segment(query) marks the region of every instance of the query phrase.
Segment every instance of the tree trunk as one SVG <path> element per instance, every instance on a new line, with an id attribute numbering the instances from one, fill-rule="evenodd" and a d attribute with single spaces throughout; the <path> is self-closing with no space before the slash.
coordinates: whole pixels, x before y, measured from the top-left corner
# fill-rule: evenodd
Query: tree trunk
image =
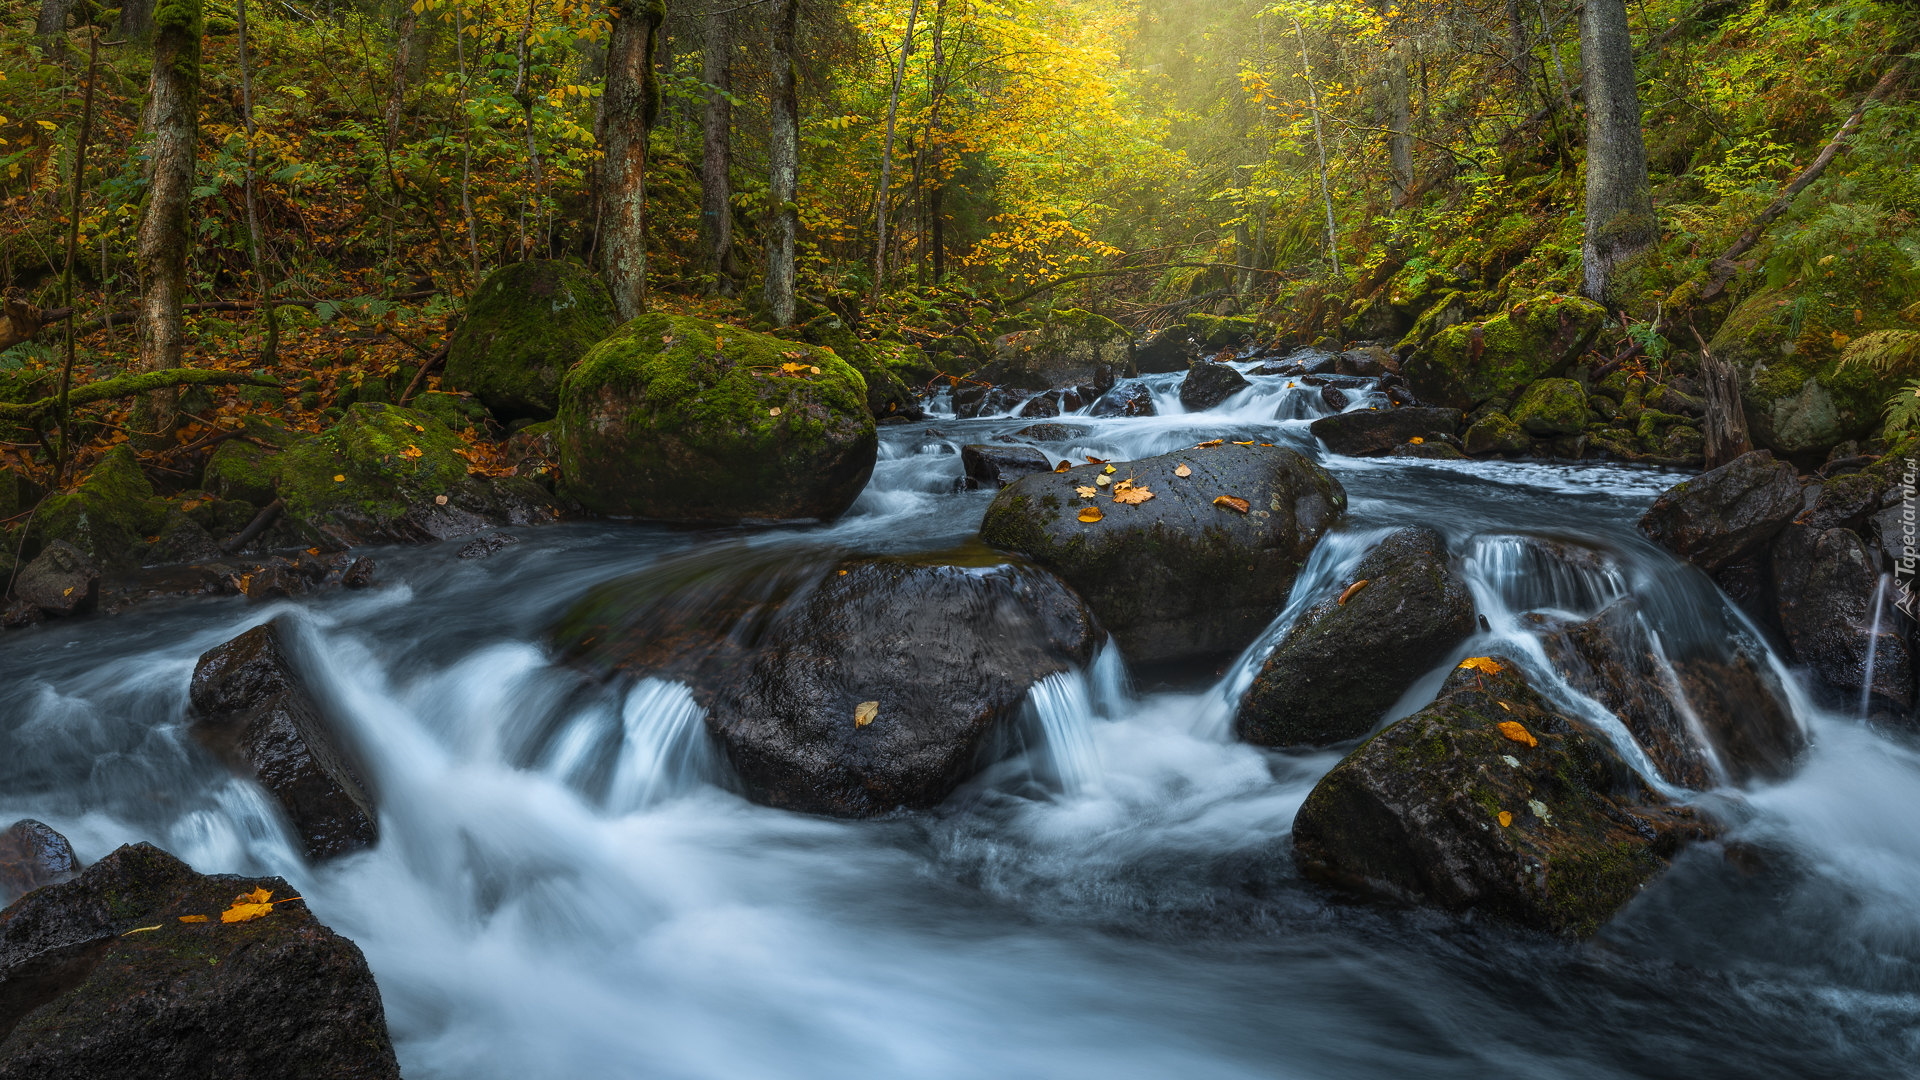
<path id="1" fill-rule="evenodd" d="M 1625 0 L 1587 0 L 1582 12 L 1581 43 L 1588 111 L 1586 217 L 1583 247 L 1583 293 L 1608 308 L 1619 307 L 1616 271 L 1655 244 L 1659 228 L 1651 197 Z"/>
<path id="2" fill-rule="evenodd" d="M 733 28 L 728 13 L 718 10 L 708 16 L 703 47 L 702 78 L 710 87 L 702 118 L 701 206 L 699 237 L 702 269 L 708 277 L 708 294 L 731 297 L 739 294 L 739 268 L 733 249 L 730 172 L 731 142 L 731 64 L 733 48 Z"/>
<path id="3" fill-rule="evenodd" d="M 36 21 L 34 36 L 43 48 L 51 46 L 63 39 L 67 31 L 67 22 L 74 0 L 42 0 Z"/>
<path id="4" fill-rule="evenodd" d="M 1511 54 L 1510 65 L 1513 71 L 1517 98 L 1524 103 L 1532 96 L 1531 65 L 1531 45 L 1521 0 L 1506 0 L 1506 13 L 1510 38 L 1509 46 Z"/>
<path id="5" fill-rule="evenodd" d="M 940 117 L 945 89 L 944 18 L 945 0 L 938 0 L 934 20 L 932 48 L 933 70 L 929 79 L 931 99 L 926 143 L 930 152 L 927 199 L 931 275 L 933 283 L 938 284 L 945 275 L 945 230 L 943 200 L 946 175 L 945 143 Z"/>
<path id="6" fill-rule="evenodd" d="M 246 162 L 244 180 L 244 198 L 249 236 L 249 253 L 253 268 L 258 296 L 266 322 L 267 338 L 260 356 L 261 365 L 272 366 L 276 361 L 279 342 L 279 328 L 276 308 L 269 301 L 269 290 L 262 250 L 262 237 L 257 206 L 257 130 L 254 119 L 249 56 L 248 27 L 246 0 L 236 0 L 236 28 L 238 60 L 242 94 L 242 118 L 246 136 Z M 391 151 L 391 134 L 389 134 L 389 160 Z"/>
<path id="7" fill-rule="evenodd" d="M 795 252 L 798 228 L 797 187 L 798 155 L 798 111 L 795 45 L 799 0 L 782 0 L 775 14 L 770 61 L 772 79 L 769 138 L 771 226 L 767 250 L 764 288 L 769 314 L 775 326 L 790 326 L 795 320 Z"/>
<path id="8" fill-rule="evenodd" d="M 1329 254 L 1333 276 L 1338 277 L 1341 272 L 1338 254 L 1338 238 L 1334 204 L 1331 197 L 1326 150 L 1321 121 L 1321 111 L 1301 22 L 1296 16 L 1293 23 L 1303 65 L 1303 73 L 1307 81 L 1315 142 L 1318 154 L 1318 172 L 1325 210 Z"/>
<path id="9" fill-rule="evenodd" d="M 119 17 L 116 36 L 122 40 L 138 43 L 146 42 L 153 35 L 155 0 L 124 0 Z"/>
<path id="10" fill-rule="evenodd" d="M 1387 61 L 1386 85 L 1388 100 L 1388 125 L 1392 132 L 1388 141 L 1392 206 L 1397 210 L 1404 206 L 1414 182 L 1411 129 L 1412 125 L 1411 92 L 1405 42 L 1396 42 L 1390 46 Z"/>
<path id="11" fill-rule="evenodd" d="M 1704 467 L 1709 470 L 1722 466 L 1752 449 L 1741 399 L 1738 373 L 1732 364 L 1711 356 L 1703 346 L 1701 353 L 1701 370 L 1706 397 Z"/>
<path id="12" fill-rule="evenodd" d="M 182 367 L 184 339 L 181 315 L 192 235 L 188 210 L 195 168 L 202 40 L 204 26 L 201 0 L 169 0 L 156 11 L 152 73 L 144 126 L 150 136 L 147 205 L 137 236 L 137 258 L 143 281 L 143 293 L 137 314 L 140 370 L 151 371 Z M 171 388 L 153 391 L 136 410 L 133 427 L 145 435 L 157 438 L 171 429 L 177 416 L 177 392 Z"/>
<path id="13" fill-rule="evenodd" d="M 605 275 L 620 320 L 630 320 L 646 310 L 645 186 L 646 142 L 655 100 L 652 58 L 656 34 L 665 17 L 665 0 L 618 0 L 615 7 L 603 101 L 602 159 L 599 181 L 599 199 L 604 221 L 605 247 L 603 258 Z"/>
<path id="14" fill-rule="evenodd" d="M 903 86 L 907 61 L 910 56 L 920 0 L 911 0 L 908 18 L 890 92 L 881 160 L 879 185 L 876 203 L 876 242 L 873 281 L 873 295 L 877 298 L 881 293 L 884 285 L 887 249 L 888 201 L 898 105 Z"/>

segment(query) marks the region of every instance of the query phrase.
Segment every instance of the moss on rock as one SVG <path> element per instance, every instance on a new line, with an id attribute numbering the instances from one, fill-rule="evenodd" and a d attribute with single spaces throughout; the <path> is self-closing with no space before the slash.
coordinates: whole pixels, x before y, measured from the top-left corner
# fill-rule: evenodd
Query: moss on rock
<path id="1" fill-rule="evenodd" d="M 449 388 L 470 391 L 501 419 L 553 417 L 558 407 L 560 382 L 569 368 L 616 326 L 613 305 L 604 285 L 588 268 L 569 261 L 538 260 L 506 265 L 489 276 L 470 299 L 462 322 L 449 348 L 444 379 Z"/>
<path id="2" fill-rule="evenodd" d="M 43 541 L 64 540 L 88 555 L 104 568 L 126 567 L 140 564 L 148 537 L 157 533 L 165 519 L 164 504 L 156 505 L 155 493 L 127 444 L 121 444 L 110 450 L 72 491 L 48 497 L 35 519 L 35 529 Z"/>
<path id="3" fill-rule="evenodd" d="M 1506 454 L 1523 454 L 1531 448 L 1531 440 L 1524 429 L 1504 413 L 1496 410 L 1488 413 L 1469 427 L 1463 437 L 1464 448 L 1469 455 L 1497 453 Z"/>
<path id="4" fill-rule="evenodd" d="M 1538 380 L 1526 389 L 1513 407 L 1511 417 L 1514 422 L 1532 436 L 1543 438 L 1580 433 L 1587 426 L 1587 396 L 1581 385 L 1572 379 L 1552 378 Z"/>
<path id="5" fill-rule="evenodd" d="M 1567 369 L 1592 342 L 1607 316 L 1603 308 L 1584 298 L 1546 293 L 1519 304 L 1488 319 L 1449 327 L 1436 333 L 1426 347 L 1407 361 L 1405 373 L 1413 390 L 1421 400 L 1466 409 Z"/>
<path id="6" fill-rule="evenodd" d="M 394 525 L 415 504 L 432 500 L 461 486 L 468 476 L 461 443 L 445 426 L 423 413 L 379 403 L 358 403 L 348 409 L 344 420 L 324 432 L 300 440 L 278 455 L 272 465 L 276 490 L 290 517 L 343 539 L 397 538 Z"/>
<path id="7" fill-rule="evenodd" d="M 867 387 L 859 372 L 831 351 L 700 319 L 655 314 L 637 317 L 598 345 L 570 372 L 562 387 L 558 439 L 564 492 L 588 510 L 604 514 L 684 521 L 834 517 L 850 506 L 866 483 L 877 457 L 877 434 L 866 405 Z M 806 365 L 798 372 L 783 371 L 784 364 Z"/>
<path id="8" fill-rule="evenodd" d="M 1080 384 L 1109 385 L 1115 376 L 1133 374 L 1131 332 L 1112 320 L 1077 308 L 1051 312 L 1046 322 L 1038 328 L 1005 334 L 995 342 L 995 358 L 976 375 L 983 382 L 1029 390 L 1043 390 Z"/>
<path id="9" fill-rule="evenodd" d="M 1183 323 L 1195 342 L 1203 349 L 1215 351 L 1241 344 L 1256 337 L 1260 331 L 1260 326 L 1255 318 L 1247 316 L 1221 316 L 1202 313 L 1194 313 L 1185 317 Z"/>

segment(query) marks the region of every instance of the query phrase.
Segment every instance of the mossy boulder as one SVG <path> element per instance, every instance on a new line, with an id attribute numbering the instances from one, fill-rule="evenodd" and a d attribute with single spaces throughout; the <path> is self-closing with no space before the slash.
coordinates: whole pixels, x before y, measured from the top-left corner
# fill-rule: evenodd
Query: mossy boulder
<path id="1" fill-rule="evenodd" d="M 1423 526 L 1394 531 L 1361 560 L 1346 587 L 1358 590 L 1327 598 L 1302 614 L 1264 662 L 1237 710 L 1233 726 L 1243 740 L 1267 746 L 1327 745 L 1366 735 L 1403 693 L 1476 629 L 1474 604 L 1464 581 L 1451 569 L 1446 543 L 1437 531 Z"/>
<path id="2" fill-rule="evenodd" d="M 1781 289 L 1765 289 L 1741 303 L 1723 323 L 1710 344 L 1713 355 L 1736 366 L 1742 373 L 1743 404 L 1755 444 L 1805 464 L 1817 464 L 1835 444 L 1871 435 L 1879 429 L 1884 401 L 1907 381 L 1899 375 L 1882 372 L 1868 364 L 1842 365 L 1839 360 L 1845 342 L 1875 329 L 1920 329 L 1865 299 L 1828 303 Z"/>
<path id="3" fill-rule="evenodd" d="M 1590 936 L 1666 867 L 1684 842 L 1710 833 L 1691 807 L 1672 806 L 1656 795 L 1608 742 L 1550 707 L 1506 657 L 1489 657 L 1481 670 L 1457 668 L 1432 704 L 1364 743 L 1320 780 L 1304 802 L 1292 827 L 1295 858 L 1308 877 L 1406 902 L 1425 903 L 1570 937 Z"/>
<path id="4" fill-rule="evenodd" d="M 877 420 L 894 416 L 919 414 L 918 397 L 912 384 L 923 384 L 937 373 L 916 348 L 898 342 L 864 341 L 836 314 L 824 314 L 809 321 L 801 331 L 804 341 L 829 349 L 856 370 L 865 381 L 867 406 Z"/>
<path id="5" fill-rule="evenodd" d="M 415 395 L 410 401 L 409 407 L 434 418 L 451 430 L 464 431 L 479 428 L 485 424 L 488 410 L 471 394 L 444 392 L 426 392 Z"/>
<path id="6" fill-rule="evenodd" d="M 242 435 L 220 443 L 209 458 L 203 474 L 202 487 L 222 499 L 242 501 L 262 507 L 273 500 L 277 481 L 275 464 L 281 451 L 304 438 L 306 434 L 290 428 L 278 420 L 249 415 L 242 420 Z"/>
<path id="7" fill-rule="evenodd" d="M 1587 427 L 1587 396 L 1582 386 L 1576 380 L 1561 378 L 1537 380 L 1521 394 L 1511 412 L 1511 419 L 1531 436 L 1543 438 L 1577 434 Z"/>
<path id="8" fill-rule="evenodd" d="M 1131 332 L 1112 320 L 1077 308 L 1052 312 L 1039 328 L 1008 333 L 996 340 L 993 359 L 974 376 L 980 381 L 998 386 L 1037 391 L 1069 386 L 1091 385 L 1104 390 L 1117 378 L 1134 374 Z"/>
<path id="9" fill-rule="evenodd" d="M 1466 410 L 1497 396 L 1509 394 L 1532 382 L 1564 372 L 1590 345 L 1606 320 L 1606 310 L 1592 301 L 1573 296 L 1545 294 L 1517 304 L 1485 320 L 1459 324 L 1440 331 L 1405 363 L 1405 375 L 1419 400 Z"/>
<path id="10" fill-rule="evenodd" d="M 1225 316 L 1202 313 L 1194 313 L 1185 317 L 1182 323 L 1196 344 L 1203 350 L 1215 351 L 1236 346 L 1252 340 L 1259 335 L 1261 328 L 1257 320 L 1249 316 Z"/>
<path id="11" fill-rule="evenodd" d="M 158 499 L 129 446 L 123 443 L 109 450 L 71 491 L 48 497 L 34 520 L 37 533 L 44 541 L 63 540 L 86 554 L 104 569 L 127 568 L 141 564 L 149 537 L 158 533 L 166 517 L 166 504 Z"/>
<path id="12" fill-rule="evenodd" d="M 1776 460 L 1769 451 L 1756 449 L 1725 465 L 1680 483 L 1665 491 L 1639 520 L 1638 527 L 1654 543 L 1712 573 L 1764 552 L 1771 542 L 1804 508 L 1803 486 L 1791 464 Z"/>
<path id="13" fill-rule="evenodd" d="M 1091 465 L 1023 477 L 999 493 L 985 514 L 980 537 L 989 545 L 1027 555 L 1078 590 L 1130 658 L 1158 661 L 1216 659 L 1249 645 L 1280 610 L 1308 553 L 1345 510 L 1346 494 L 1331 475 L 1296 450 L 1280 447 L 1222 445 L 1188 450 L 1115 465 L 1111 480 L 1130 480 L 1154 496 L 1131 506 L 1117 501 L 1097 484 L 1107 466 Z M 1085 507 L 1098 508 L 1101 518 L 1090 522 L 1079 517 Z M 1214 502 L 1219 496 L 1243 500 L 1239 507 Z M 1101 492 L 1093 498 L 1081 497 L 1080 488 Z"/>
<path id="14" fill-rule="evenodd" d="M 1531 448 L 1532 440 L 1525 430 L 1504 413 L 1496 410 L 1488 413 L 1469 426 L 1463 436 L 1464 449 L 1469 455 L 1500 454 L 1524 454 Z"/>
<path id="15" fill-rule="evenodd" d="M 654 314 L 635 318 L 597 346 L 571 372 L 562 387 L 558 437 L 562 491 L 592 513 L 680 521 L 736 521 L 744 519 L 831 518 L 848 509 L 864 487 L 877 460 L 877 436 L 861 374 L 831 351 L 700 319 Z"/>
<path id="16" fill-rule="evenodd" d="M 556 415 L 561 381 L 568 369 L 617 325 L 611 299 L 604 285 L 588 268 L 569 261 L 538 260 L 506 265 L 489 276 L 472 296 L 447 354 L 444 382 L 448 388 L 470 391 L 502 420 L 524 417 L 543 419 Z"/>
<path id="17" fill-rule="evenodd" d="M 466 483 L 467 471 L 460 441 L 440 422 L 425 414 L 392 405 L 365 402 L 352 405 L 339 423 L 321 433 L 297 441 L 272 461 L 275 489 L 289 517 L 344 543 L 425 539 L 413 523 L 405 520 L 411 511 L 440 505 L 439 496 L 451 497 Z"/>

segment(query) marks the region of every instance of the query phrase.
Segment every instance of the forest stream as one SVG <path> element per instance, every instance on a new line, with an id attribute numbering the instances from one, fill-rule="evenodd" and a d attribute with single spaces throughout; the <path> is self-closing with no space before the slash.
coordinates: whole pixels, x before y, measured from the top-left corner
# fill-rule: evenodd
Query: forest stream
<path id="1" fill-rule="evenodd" d="M 1919 752 L 1802 693 L 1799 678 L 1704 573 L 1649 543 L 1634 524 L 1678 473 L 1614 463 L 1344 457 L 1327 452 L 1306 426 L 1330 410 L 1319 392 L 1244 361 L 1250 385 L 1204 413 L 1179 405 L 1179 374 L 1142 376 L 1157 416 L 1062 415 L 1038 445 L 1050 459 L 1132 461 L 1224 438 L 1294 446 L 1326 467 L 1347 493 L 1348 511 L 1302 567 L 1286 606 L 1254 645 L 1220 668 L 1169 665 L 1103 644 L 1089 664 L 1036 683 L 1022 708 L 1017 748 L 933 809 L 843 821 L 755 805 L 739 794 L 686 686 L 661 678 L 598 678 L 565 662 L 552 645 L 554 622 L 594 585 L 720 560 L 766 572 L 841 555 L 946 552 L 973 544 L 993 492 L 965 490 L 959 449 L 1031 426 L 1022 416 L 956 417 L 939 397 L 923 421 L 881 426 L 878 466 L 852 509 L 836 521 L 696 530 L 586 521 L 510 531 L 520 541 L 481 561 L 454 558 L 455 543 L 378 549 L 380 586 L 256 604 L 238 597 L 160 600 L 118 617 L 56 621 L 0 638 L 0 822 L 32 816 L 69 837 L 83 862 L 144 839 L 204 872 L 284 876 L 322 921 L 358 943 L 376 976 L 402 1069 L 413 1080 L 520 1080 L 532 1077 L 1268 1077 L 1786 1078 L 1910 1076 L 1920 1049 Z M 1657 790 L 1730 824 L 1719 838 L 1694 844 L 1591 940 L 1580 943 L 1423 908 L 1362 903 L 1302 879 L 1289 852 L 1295 812 L 1346 749 L 1276 752 L 1235 739 L 1230 720 L 1261 661 L 1302 611 L 1338 592 L 1360 557 L 1391 526 L 1438 528 L 1482 618 L 1481 629 L 1405 693 L 1387 722 L 1421 708 L 1463 657 L 1510 656 L 1558 709 L 1590 721 Z M 1668 651 L 1761 650 L 1810 746 L 1788 777 L 1679 790 L 1664 783 L 1610 713 L 1566 682 L 1542 650 L 1529 613 L 1581 619 L 1628 595 Z M 311 865 L 263 789 L 228 772 L 188 735 L 189 681 L 201 654 L 276 616 L 307 679 L 364 759 L 383 835 L 374 849 Z M 1594 557 L 1554 563 L 1555 544 L 1576 544 Z"/>

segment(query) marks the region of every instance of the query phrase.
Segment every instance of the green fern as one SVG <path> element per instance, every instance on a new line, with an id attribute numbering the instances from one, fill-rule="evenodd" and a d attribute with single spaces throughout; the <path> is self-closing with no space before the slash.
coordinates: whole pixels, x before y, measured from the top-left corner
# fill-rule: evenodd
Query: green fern
<path id="1" fill-rule="evenodd" d="M 1866 366 L 1884 374 L 1893 374 L 1920 367 L 1920 331 L 1892 329 L 1870 332 L 1855 339 L 1847 345 L 1840 358 L 1839 365 L 1843 367 Z"/>
<path id="2" fill-rule="evenodd" d="M 1884 434 L 1889 438 L 1904 432 L 1920 431 L 1920 382 L 1902 389 L 1886 400 Z"/>

